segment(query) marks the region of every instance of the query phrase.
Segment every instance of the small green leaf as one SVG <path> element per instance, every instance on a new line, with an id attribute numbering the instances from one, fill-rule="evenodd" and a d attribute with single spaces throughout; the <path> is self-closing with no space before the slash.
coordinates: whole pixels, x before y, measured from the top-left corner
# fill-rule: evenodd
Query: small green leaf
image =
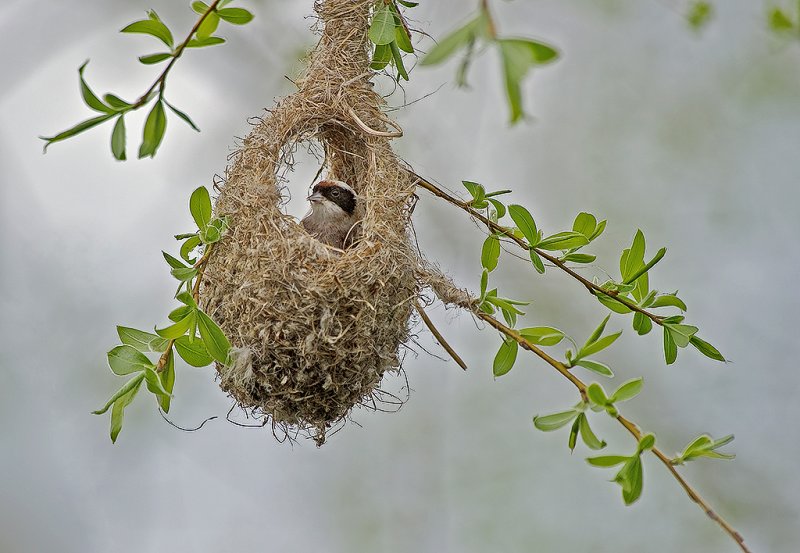
<path id="1" fill-rule="evenodd" d="M 533 419 L 534 426 L 539 430 L 546 432 L 554 431 L 564 426 L 572 421 L 580 412 L 574 408 L 569 410 L 565 411 L 543 416 L 534 416 Z"/>
<path id="2" fill-rule="evenodd" d="M 493 373 L 495 377 L 499 377 L 505 375 L 513 368 L 518 352 L 518 344 L 516 341 L 504 339 L 494 359 L 493 366 Z"/>
<path id="3" fill-rule="evenodd" d="M 565 262 L 572 262 L 585 264 L 594 262 L 596 260 L 596 256 L 591 254 L 577 253 L 568 253 L 560 259 Z"/>
<path id="4" fill-rule="evenodd" d="M 191 252 L 201 244 L 201 239 L 197 235 L 193 235 L 186 239 L 181 246 L 180 251 L 181 258 L 192 265 L 195 261 L 195 259 L 191 258 Z"/>
<path id="5" fill-rule="evenodd" d="M 114 109 L 107 105 L 94 94 L 88 86 L 84 79 L 83 75 L 86 65 L 89 63 L 88 60 L 79 68 L 79 77 L 81 88 L 81 92 L 83 99 L 87 106 L 96 111 L 107 114 L 114 113 Z"/>
<path id="6" fill-rule="evenodd" d="M 171 58 L 173 54 L 169 53 L 156 53 L 154 54 L 139 56 L 138 60 L 143 64 L 147 65 L 151 65 L 159 63 Z"/>
<path id="7" fill-rule="evenodd" d="M 124 116 L 120 115 L 118 118 L 113 130 L 111 140 L 111 148 L 114 158 L 121 161 L 126 160 L 126 134 L 125 129 Z"/>
<path id="8" fill-rule="evenodd" d="M 598 406 L 603 407 L 609 403 L 609 401 L 601 385 L 593 381 L 587 388 L 586 393 L 589 400 L 594 404 Z"/>
<path id="9" fill-rule="evenodd" d="M 375 45 L 371 65 L 370 63 L 370 68 L 377 71 L 384 69 L 391 61 L 393 59 L 391 47 L 387 44 Z"/>
<path id="10" fill-rule="evenodd" d="M 622 384 L 612 395 L 610 399 L 611 403 L 623 402 L 631 399 L 640 393 L 643 386 L 643 378 L 638 378 L 629 380 Z"/>
<path id="11" fill-rule="evenodd" d="M 396 25 L 395 26 L 395 41 L 401 50 L 408 53 L 414 53 L 414 49 L 410 37 L 406 28 L 403 24 L 399 13 L 394 4 L 389 4 L 395 16 Z"/>
<path id="12" fill-rule="evenodd" d="M 159 378 L 162 386 L 168 395 L 158 395 L 157 400 L 161 408 L 165 413 L 169 413 L 171 401 L 171 395 L 174 388 L 175 376 L 174 359 L 174 355 L 171 350 L 168 355 L 164 368 L 160 374 L 159 372 Z"/>
<path id="13" fill-rule="evenodd" d="M 636 330 L 639 335 L 645 335 L 649 333 L 652 329 L 652 321 L 646 316 L 642 313 L 636 312 L 633 318 L 633 329 Z"/>
<path id="14" fill-rule="evenodd" d="M 554 346 L 561 342 L 565 336 L 565 334 L 557 328 L 545 326 L 540 326 L 538 327 L 531 327 L 520 329 L 519 332 L 525 339 L 536 345 L 545 346 Z"/>
<path id="15" fill-rule="evenodd" d="M 619 337 L 623 333 L 620 330 L 619 332 L 603 337 L 594 342 L 583 347 L 578 356 L 581 358 L 590 356 L 599 352 L 613 344 Z"/>
<path id="16" fill-rule="evenodd" d="M 195 48 L 208 47 L 217 45 L 225 43 L 225 39 L 221 37 L 214 36 L 210 36 L 202 39 L 195 38 L 190 40 L 187 44 L 187 48 Z"/>
<path id="17" fill-rule="evenodd" d="M 588 419 L 585 413 L 581 413 L 578 418 L 579 429 L 581 437 L 584 442 L 590 449 L 597 450 L 601 450 L 607 445 L 605 441 L 598 438 L 591 429 Z"/>
<path id="18" fill-rule="evenodd" d="M 162 352 L 166 350 L 167 345 L 167 341 L 154 334 L 123 326 L 117 326 L 117 332 L 121 342 L 126 345 L 133 347 L 141 352 Z"/>
<path id="19" fill-rule="evenodd" d="M 201 15 L 208 11 L 209 7 L 207 3 L 197 0 L 191 3 L 192 10 Z"/>
<path id="20" fill-rule="evenodd" d="M 664 327 L 663 332 L 663 339 L 666 364 L 669 365 L 675 362 L 677 358 L 677 346 L 672 337 L 672 334 L 667 327 Z"/>
<path id="21" fill-rule="evenodd" d="M 146 385 L 150 392 L 158 396 L 170 397 L 172 395 L 164 388 L 158 373 L 156 372 L 154 368 L 146 368 L 144 374 Z"/>
<path id="22" fill-rule="evenodd" d="M 478 202 L 483 200 L 485 198 L 486 194 L 484 187 L 480 184 L 475 182 L 469 181 L 462 181 L 463 185 L 471 195 L 474 201 Z"/>
<path id="23" fill-rule="evenodd" d="M 587 340 L 585 345 L 587 346 L 596 341 L 601 337 L 605 329 L 607 324 L 610 319 L 610 315 L 607 315 L 599 325 L 595 328 L 590 336 Z"/>
<path id="24" fill-rule="evenodd" d="M 176 339 L 185 334 L 193 324 L 195 316 L 193 312 L 192 315 L 188 316 L 184 319 L 162 329 L 156 329 L 156 333 L 163 338 L 170 340 Z"/>
<path id="25" fill-rule="evenodd" d="M 143 134 L 143 141 L 140 147 L 139 154 L 139 158 L 150 157 L 154 157 L 156 152 L 162 141 L 166 130 L 166 117 L 162 101 L 157 101 L 149 113 L 145 123 Z"/>
<path id="26" fill-rule="evenodd" d="M 686 17 L 689 24 L 694 30 L 699 30 L 705 26 L 711 19 L 713 15 L 713 7 L 709 2 L 703 1 L 694 1 L 690 6 Z"/>
<path id="27" fill-rule="evenodd" d="M 209 193 L 205 187 L 201 186 L 194 190 L 190 198 L 189 206 L 192 217 L 200 230 L 205 230 L 212 218 L 212 205 Z"/>
<path id="28" fill-rule="evenodd" d="M 504 217 L 507 211 L 505 205 L 501 202 L 497 200 L 493 199 L 487 199 L 487 201 L 491 203 L 494 207 L 496 211 L 498 219 Z"/>
<path id="29" fill-rule="evenodd" d="M 682 311 L 686 311 L 687 307 L 685 303 L 679 298 L 674 294 L 665 294 L 656 297 L 650 307 L 654 308 L 671 306 L 679 308 Z"/>
<path id="30" fill-rule="evenodd" d="M 543 274 L 545 273 L 545 267 L 543 262 L 541 258 L 535 250 L 531 249 L 529 250 L 531 260 L 534 267 L 538 273 Z"/>
<path id="31" fill-rule="evenodd" d="M 144 379 L 144 373 L 138 374 L 121 387 L 102 408 L 91 412 L 93 414 L 100 415 L 105 413 L 116 401 L 138 387 Z"/>
<path id="32" fill-rule="evenodd" d="M 435 45 L 421 61 L 420 65 L 433 65 L 441 63 L 445 61 L 460 49 L 467 46 L 470 42 L 474 41 L 481 27 L 485 26 L 485 20 L 483 16 L 478 16 L 453 32 L 445 37 Z"/>
<path id="33" fill-rule="evenodd" d="M 171 268 L 176 269 L 189 268 L 185 264 L 173 256 L 166 252 L 162 250 L 162 255 Z"/>
<path id="34" fill-rule="evenodd" d="M 626 506 L 630 505 L 636 501 L 641 495 L 643 488 L 643 471 L 641 459 L 637 456 L 630 459 L 628 466 L 624 466 L 621 472 L 625 471 L 626 475 L 623 482 L 621 482 L 623 499 Z"/>
<path id="35" fill-rule="evenodd" d="M 704 355 L 712 359 L 723 362 L 727 362 L 722 354 L 711 344 L 701 339 L 694 334 L 690 339 L 690 344 L 694 346 L 699 351 Z"/>
<path id="36" fill-rule="evenodd" d="M 618 300 L 601 293 L 596 293 L 596 296 L 599 302 L 615 313 L 624 314 L 630 313 L 631 309 L 626 306 Z M 618 297 L 628 298 L 625 295 L 620 294 Z"/>
<path id="37" fill-rule="evenodd" d="M 182 282 L 186 282 L 192 280 L 198 273 L 197 269 L 189 267 L 191 268 L 176 268 L 171 270 L 170 272 L 173 277 Z"/>
<path id="38" fill-rule="evenodd" d="M 617 455 L 608 455 L 604 456 L 599 456 L 585 459 L 592 466 L 605 468 L 609 467 L 613 467 L 624 463 L 628 461 L 629 457 Z"/>
<path id="39" fill-rule="evenodd" d="M 185 362 L 194 367 L 204 367 L 212 363 L 213 359 L 208 352 L 202 340 L 199 339 L 189 340 L 189 336 L 181 336 L 175 342 L 175 347 L 179 355 Z"/>
<path id="40" fill-rule="evenodd" d="M 108 93 L 103 96 L 103 100 L 111 107 L 118 111 L 127 110 L 131 108 L 132 104 L 123 100 L 114 94 Z"/>
<path id="41" fill-rule="evenodd" d="M 398 73 L 397 79 L 398 83 L 401 77 L 402 78 L 407 81 L 409 80 L 409 76 L 405 68 L 401 53 L 396 41 L 394 41 L 389 44 L 392 54 L 394 63 Z"/>
<path id="42" fill-rule="evenodd" d="M 221 330 L 208 315 L 201 311 L 198 311 L 198 328 L 203 341 L 210 355 L 218 362 L 222 364 L 226 363 L 229 353 L 230 347 L 230 343 Z"/>
<path id="43" fill-rule="evenodd" d="M 592 371 L 600 375 L 605 376 L 610 378 L 614 376 L 612 371 L 607 365 L 592 360 L 584 359 L 579 359 L 575 364 Z"/>
<path id="44" fill-rule="evenodd" d="M 216 11 L 219 18 L 231 24 L 240 25 L 246 24 L 253 20 L 254 17 L 252 13 L 245 9 L 241 8 L 223 8 Z"/>
<path id="45" fill-rule="evenodd" d="M 480 284 L 480 301 L 483 302 L 485 298 L 488 285 L 488 280 L 489 272 L 485 267 L 482 272 Z"/>
<path id="46" fill-rule="evenodd" d="M 65 140 L 96 126 L 110 119 L 116 115 L 112 113 L 110 114 L 102 115 L 82 122 L 67 130 L 50 137 L 38 137 L 46 142 L 44 149 L 45 152 L 51 144 Z"/>
<path id="47" fill-rule="evenodd" d="M 220 18 L 218 14 L 212 11 L 206 15 L 203 21 L 198 28 L 195 34 L 198 40 L 202 41 L 210 37 L 217 30 L 220 20 Z"/>
<path id="48" fill-rule="evenodd" d="M 491 234 L 483 243 L 481 254 L 481 263 L 484 268 L 491 272 L 497 267 L 501 249 L 500 241 L 497 235 Z"/>
<path id="49" fill-rule="evenodd" d="M 780 32 L 794 30 L 794 23 L 780 8 L 774 8 L 770 15 L 770 26 L 772 30 Z"/>
<path id="50" fill-rule="evenodd" d="M 149 19 L 135 22 L 125 27 L 119 32 L 128 33 L 134 33 L 147 34 L 155 37 L 159 39 L 171 49 L 174 47 L 172 34 L 166 25 L 159 20 Z"/>
<path id="51" fill-rule="evenodd" d="M 528 210 L 523 206 L 515 204 L 508 205 L 508 212 L 517 227 L 523 234 L 530 246 L 537 246 L 539 241 L 539 233 L 534 219 Z"/>
<path id="52" fill-rule="evenodd" d="M 107 355 L 108 364 L 112 371 L 117 375 L 122 376 L 141 371 L 148 367 L 153 367 L 152 362 L 142 353 L 132 346 L 128 345 L 121 345 L 110 350 Z"/>
<path id="53" fill-rule="evenodd" d="M 541 249 L 554 251 L 555 250 L 567 250 L 584 246 L 588 244 L 589 240 L 582 233 L 571 231 L 566 231 L 552 235 L 541 240 L 536 246 Z"/>
<path id="54" fill-rule="evenodd" d="M 698 329 L 697 327 L 691 325 L 677 324 L 665 324 L 664 327 L 669 330 L 670 333 L 673 340 L 677 346 L 683 348 L 689 345 L 692 336 L 697 333 Z"/>
<path id="55" fill-rule="evenodd" d="M 648 434 L 643 435 L 638 444 L 638 448 L 637 448 L 640 453 L 646 451 L 652 450 L 655 445 L 656 441 L 655 435 L 651 433 L 646 433 Z"/>
<path id="56" fill-rule="evenodd" d="M 375 45 L 387 45 L 391 43 L 395 40 L 395 16 L 385 4 L 381 4 L 375 11 L 368 33 L 369 38 Z"/>
<path id="57" fill-rule="evenodd" d="M 568 441 L 568 446 L 572 454 L 576 445 L 580 426 L 580 420 L 585 416 L 582 412 L 575 420 L 570 430 Z"/>
<path id="58" fill-rule="evenodd" d="M 584 235 L 588 239 L 592 236 L 597 226 L 597 221 L 594 215 L 584 212 L 580 212 L 573 223 L 573 231 L 577 232 Z"/>
<path id="59" fill-rule="evenodd" d="M 168 317 L 171 321 L 176 322 L 180 321 L 187 317 L 194 311 L 194 307 L 189 305 L 184 305 L 177 308 L 169 313 Z"/>

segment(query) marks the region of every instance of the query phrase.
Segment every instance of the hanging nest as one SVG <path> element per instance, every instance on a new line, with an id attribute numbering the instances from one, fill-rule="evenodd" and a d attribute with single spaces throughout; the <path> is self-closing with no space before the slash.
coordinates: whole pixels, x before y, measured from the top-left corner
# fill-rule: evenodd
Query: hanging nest
<path id="1" fill-rule="evenodd" d="M 414 184 L 390 146 L 390 139 L 400 134 L 381 109 L 385 102 L 371 89 L 367 34 L 372 0 L 324 0 L 315 3 L 323 33 L 295 93 L 283 99 L 254 128 L 232 160 L 215 206 L 216 214 L 230 217 L 232 229 L 216 247 L 206 270 L 202 295 L 205 308 L 234 345 L 229 363 L 217 366 L 222 388 L 247 411 L 265 417 L 280 431 L 306 433 L 322 444 L 327 430 L 344 419 L 354 406 L 380 400 L 379 386 L 385 373 L 400 371 L 399 347 L 409 338 L 410 317 L 421 288 L 417 279 L 419 260 L 408 237 Z M 285 182 L 280 176 L 298 145 L 316 140 L 324 149 L 326 177 L 345 181 L 356 190 L 361 218 L 357 245 L 343 252 L 329 248 L 307 234 L 294 218 L 282 213 Z"/>

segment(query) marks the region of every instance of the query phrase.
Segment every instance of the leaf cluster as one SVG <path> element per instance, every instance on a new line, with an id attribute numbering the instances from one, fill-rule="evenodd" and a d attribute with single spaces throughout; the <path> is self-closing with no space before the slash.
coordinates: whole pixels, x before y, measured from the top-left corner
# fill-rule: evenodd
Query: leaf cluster
<path id="1" fill-rule="evenodd" d="M 111 349 L 107 355 L 108 365 L 116 376 L 134 375 L 108 401 L 102 408 L 92 412 L 99 415 L 111 409 L 111 440 L 115 442 L 122 428 L 125 409 L 133 400 L 144 382 L 149 392 L 154 394 L 161 409 L 169 413 L 175 378 L 174 360 L 176 355 L 192 367 L 204 367 L 214 362 L 227 363 L 231 345 L 220 328 L 198 305 L 198 291 L 203 268 L 213 245 L 220 240 L 229 225 L 225 218 L 213 218 L 210 197 L 206 187 L 198 187 L 190 197 L 190 211 L 199 229 L 195 232 L 175 236 L 183 242 L 180 253 L 182 261 L 162 251 L 173 275 L 180 283 L 175 297 L 181 305 L 169 313 L 170 324 L 150 332 L 118 325 L 117 331 L 121 344 Z M 191 257 L 195 250 L 200 250 L 202 255 L 199 261 Z M 151 360 L 147 354 L 159 354 L 158 361 Z"/>
<path id="2" fill-rule="evenodd" d="M 392 64 L 396 69 L 398 83 L 401 78 L 408 81 L 409 77 L 403 61 L 403 53 L 413 54 L 415 51 L 411 41 L 409 28 L 397 4 L 410 8 L 416 7 L 418 3 L 405 0 L 376 0 L 369 29 L 368 36 L 374 46 L 371 64 L 371 68 L 375 70 L 381 70 Z"/>
<path id="3" fill-rule="evenodd" d="M 169 64 L 153 84 L 137 101 L 127 101 L 112 93 L 107 93 L 101 98 L 94 93 L 84 79 L 84 71 L 89 61 L 79 67 L 79 80 L 82 99 L 90 109 L 100 114 L 52 136 L 40 138 L 45 141 L 45 151 L 50 145 L 73 137 L 107 121 L 115 120 L 110 143 L 114 158 L 121 161 L 127 159 L 127 138 L 125 116 L 152 103 L 143 127 L 141 144 L 138 151 L 138 158 L 154 157 L 163 140 L 167 126 L 167 110 L 171 112 L 199 133 L 199 129 L 188 115 L 166 100 L 165 96 L 166 80 L 170 69 L 186 48 L 198 48 L 212 46 L 224 43 L 224 38 L 213 35 L 221 21 L 237 25 L 247 24 L 254 16 L 244 8 L 226 7 L 233 0 L 218 0 L 210 6 L 200 1 L 192 1 L 191 8 L 201 16 L 187 39 L 176 45 L 171 31 L 154 10 L 147 11 L 148 17 L 125 26 L 120 32 L 128 34 L 142 34 L 154 37 L 169 50 L 139 56 L 139 62 L 146 65 L 159 64 L 169 60 Z"/>

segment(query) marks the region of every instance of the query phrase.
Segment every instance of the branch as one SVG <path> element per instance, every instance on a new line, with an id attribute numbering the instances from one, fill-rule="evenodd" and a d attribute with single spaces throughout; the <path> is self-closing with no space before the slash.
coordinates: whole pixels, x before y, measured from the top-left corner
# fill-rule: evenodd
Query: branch
<path id="1" fill-rule="evenodd" d="M 586 393 L 587 385 L 581 380 L 570 372 L 569 368 L 547 354 L 516 331 L 489 315 L 478 310 L 472 312 L 478 317 L 503 334 L 514 340 L 523 348 L 533 353 L 550 365 L 571 382 L 578 390 L 583 400 L 587 400 Z M 661 462 L 678 482 L 692 500 L 733 539 L 744 553 L 751 553 L 744 542 L 744 538 L 703 499 L 699 494 L 680 474 L 667 455 L 655 447 L 651 451 Z M 637 425 L 618 413 L 616 419 L 638 442 L 642 437 L 642 433 Z"/>
<path id="2" fill-rule="evenodd" d="M 580 275 L 556 257 L 538 248 L 531 247 L 527 241 L 514 235 L 511 228 L 500 225 L 492 221 L 474 209 L 468 204 L 449 194 L 431 182 L 411 171 L 410 173 L 416 180 L 415 184 L 427 190 L 436 196 L 443 199 L 467 212 L 473 218 L 484 224 L 493 231 L 506 236 L 526 251 L 532 250 L 545 259 L 581 283 L 594 296 L 601 294 L 613 299 L 633 311 L 642 314 L 658 325 L 663 326 L 663 317 L 647 311 L 624 297 L 620 296 L 617 291 L 605 290 L 600 286 Z"/>
<path id="3" fill-rule="evenodd" d="M 416 301 L 415 307 L 423 321 L 439 343 L 459 366 L 464 370 L 468 368 L 466 364 L 445 339 L 435 326 L 423 308 L 419 301 Z"/>

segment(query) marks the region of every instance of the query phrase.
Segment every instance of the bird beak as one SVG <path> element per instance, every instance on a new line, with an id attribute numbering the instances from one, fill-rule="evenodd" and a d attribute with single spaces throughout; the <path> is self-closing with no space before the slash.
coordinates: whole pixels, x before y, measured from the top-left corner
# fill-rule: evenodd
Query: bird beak
<path id="1" fill-rule="evenodd" d="M 313 203 L 322 201 L 326 198 L 321 194 L 322 193 L 316 192 L 315 193 L 307 197 L 307 200 Z"/>

